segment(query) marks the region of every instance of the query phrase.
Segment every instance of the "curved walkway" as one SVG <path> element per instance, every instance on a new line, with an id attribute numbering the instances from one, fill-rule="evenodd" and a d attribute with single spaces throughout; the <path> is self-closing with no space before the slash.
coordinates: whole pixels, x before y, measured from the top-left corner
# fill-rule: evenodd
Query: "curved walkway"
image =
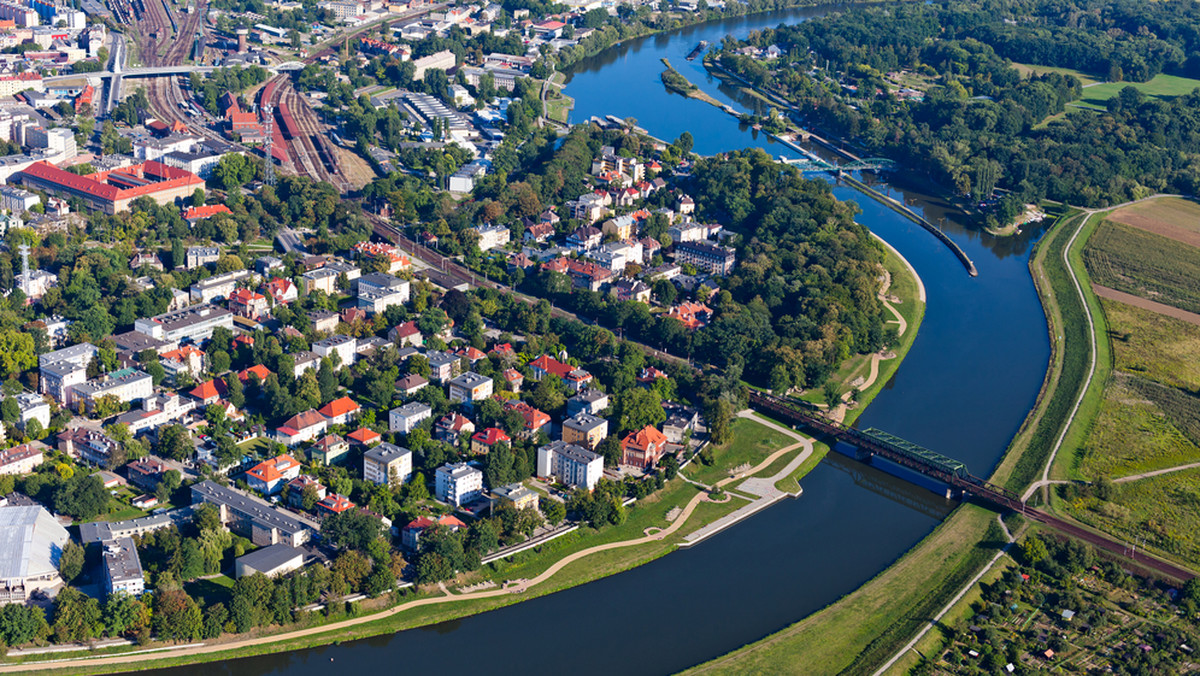
<path id="1" fill-rule="evenodd" d="M 698 493 L 687 504 L 679 516 L 669 525 L 656 532 L 634 539 L 598 545 L 569 555 L 552 564 L 546 571 L 529 580 L 522 580 L 504 588 L 468 593 L 452 593 L 442 584 L 438 585 L 446 595 L 414 600 L 380 612 L 313 627 L 287 632 L 217 644 L 186 646 L 179 649 L 164 651 L 164 657 L 171 658 L 210 654 L 277 643 L 336 631 L 393 616 L 410 609 L 426 606 L 519 594 L 547 581 L 571 563 L 600 552 L 660 541 L 682 528 L 700 503 L 708 499 L 707 493 Z M 26 673 L 31 671 L 53 669 L 86 669 L 91 667 L 138 663 L 146 660 L 144 655 L 125 654 L 100 657 L 0 665 L 0 673 Z M 782 471 L 789 473 L 810 456 L 812 451 L 811 441 L 783 426 L 755 417 L 756 422 L 801 440 L 772 454 L 752 470 L 717 482 L 718 487 L 763 469 L 779 458 L 801 446 L 806 446 L 805 450 Z"/>

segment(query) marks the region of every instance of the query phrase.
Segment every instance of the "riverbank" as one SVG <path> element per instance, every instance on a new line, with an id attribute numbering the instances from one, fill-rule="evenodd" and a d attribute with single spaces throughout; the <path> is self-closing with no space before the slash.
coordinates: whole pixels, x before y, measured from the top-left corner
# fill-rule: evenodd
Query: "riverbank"
<path id="1" fill-rule="evenodd" d="M 746 418 L 745 429 L 771 428 L 773 445 L 784 445 L 758 461 L 754 467 L 715 482 L 714 487 L 731 486 L 721 501 L 710 500 L 708 492 L 677 478 L 662 491 L 634 504 L 625 523 L 583 536 L 574 533 L 542 546 L 541 550 L 460 578 L 451 585 L 460 589 L 491 581 L 495 587 L 483 591 L 453 592 L 444 588 L 427 588 L 380 611 L 317 625 L 291 627 L 217 643 L 157 647 L 164 652 L 147 659 L 144 649 L 89 657 L 56 655 L 54 660 L 29 659 L 0 665 L 0 674 L 68 670 L 72 673 L 104 673 L 166 667 L 288 651 L 384 634 L 464 617 L 563 590 L 645 564 L 678 548 L 690 546 L 789 496 L 771 488 L 799 465 L 805 465 L 814 452 L 812 441 L 783 426 L 755 415 Z"/>

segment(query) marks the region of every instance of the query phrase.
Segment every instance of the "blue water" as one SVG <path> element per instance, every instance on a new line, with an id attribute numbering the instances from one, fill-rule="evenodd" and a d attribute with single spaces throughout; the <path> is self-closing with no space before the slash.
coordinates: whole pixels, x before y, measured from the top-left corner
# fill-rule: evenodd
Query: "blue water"
<path id="1" fill-rule="evenodd" d="M 622 574 L 492 612 L 423 629 L 309 650 L 164 671 L 179 675 L 233 674 L 237 675 L 359 673 L 486 671 L 490 673 L 663 674 L 706 661 L 778 630 L 831 603 L 873 577 L 931 531 L 953 505 L 933 493 L 853 461 L 833 455 L 803 480 L 804 496 L 777 505 L 691 549 L 682 550 Z M 913 192 L 891 191 L 945 229 L 976 263 L 980 276 L 972 279 L 949 250 L 923 229 L 848 187 L 836 187 L 838 198 L 857 201 L 863 210 L 858 219 L 897 248 L 920 273 L 928 293 L 927 311 L 916 342 L 899 370 L 860 420 L 966 462 L 981 477 L 997 463 L 1035 399 L 1050 355 L 1045 321 L 1027 270 L 1029 251 L 1040 232 L 1002 240 L 964 228 L 938 200 Z M 779 12 L 687 29 L 624 44 L 577 66 L 564 91 L 576 99 L 573 121 L 607 115 L 633 118 L 653 135 L 670 141 L 686 130 L 694 135 L 696 152 L 707 154 L 754 146 L 776 155 L 795 155 L 785 147 L 741 129 L 735 119 L 709 105 L 667 93 L 659 81 L 664 56 L 705 91 L 745 111 L 750 107 L 706 77 L 699 61 L 684 60 L 699 40 L 717 43 L 727 32 L 741 36 L 754 29 L 803 19 L 829 11 L 825 8 Z"/>

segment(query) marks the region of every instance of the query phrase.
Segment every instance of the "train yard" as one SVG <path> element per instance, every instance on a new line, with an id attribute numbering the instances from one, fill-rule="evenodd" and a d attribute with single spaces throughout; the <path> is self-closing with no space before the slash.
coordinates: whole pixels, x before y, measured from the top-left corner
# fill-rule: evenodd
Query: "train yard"
<path id="1" fill-rule="evenodd" d="M 350 190 L 350 183 L 342 171 L 333 147 L 315 114 L 292 85 L 288 75 L 279 75 L 270 80 L 260 92 L 259 107 L 264 112 L 269 106 L 273 114 L 272 146 L 273 158 L 294 171 L 334 185 L 341 193 Z"/>

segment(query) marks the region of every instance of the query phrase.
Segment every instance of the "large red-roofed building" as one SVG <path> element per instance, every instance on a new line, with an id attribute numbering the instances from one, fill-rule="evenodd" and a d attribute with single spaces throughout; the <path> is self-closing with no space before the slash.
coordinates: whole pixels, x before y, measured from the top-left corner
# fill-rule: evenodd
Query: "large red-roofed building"
<path id="1" fill-rule="evenodd" d="M 37 162 L 17 175 L 24 185 L 63 198 L 79 197 L 88 208 L 111 214 L 128 210 L 130 202 L 145 195 L 159 204 L 170 204 L 182 198 L 190 198 L 196 188 L 204 187 L 204 180 L 195 174 L 154 161 L 147 161 L 141 164 L 80 176 L 64 170 L 46 162 Z"/>

